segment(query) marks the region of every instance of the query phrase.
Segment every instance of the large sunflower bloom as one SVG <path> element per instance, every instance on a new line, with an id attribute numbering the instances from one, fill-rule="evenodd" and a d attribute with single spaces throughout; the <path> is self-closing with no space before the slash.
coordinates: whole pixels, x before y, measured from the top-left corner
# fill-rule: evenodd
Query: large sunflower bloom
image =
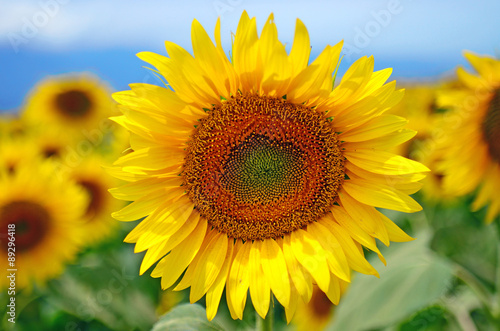
<path id="1" fill-rule="evenodd" d="M 18 289 L 26 288 L 30 289 L 33 284 L 42 285 L 49 279 L 55 277 L 64 271 L 64 266 L 74 258 L 80 249 L 84 239 L 80 231 L 82 213 L 87 202 L 85 193 L 72 182 L 64 181 L 55 173 L 51 162 L 32 159 L 17 165 L 14 174 L 4 167 L 0 167 L 0 239 L 2 244 L 0 255 L 3 261 L 7 261 L 7 234 L 9 229 L 15 226 L 15 264 L 14 268 L 18 270 L 16 274 L 16 285 Z M 4 276 L 0 282 L 0 287 L 5 286 L 9 279 Z"/>
<path id="2" fill-rule="evenodd" d="M 479 75 L 470 74 L 461 67 L 457 68 L 457 75 L 464 88 L 447 90 L 440 95 L 438 100 L 441 106 L 453 108 L 453 113 L 443 120 L 443 127 L 447 129 L 442 146 L 442 154 L 443 160 L 440 167 L 444 174 L 443 184 L 446 192 L 455 196 L 465 195 L 478 189 L 472 209 L 477 210 L 489 204 L 486 219 L 488 223 L 492 222 L 500 212 L 500 197 L 497 192 L 500 185 L 500 61 L 487 56 L 479 56 L 466 51 L 465 56 Z"/>
<path id="3" fill-rule="evenodd" d="M 286 310 L 288 321 L 293 316 L 299 297 L 308 303 L 312 294 L 312 284 L 316 283 L 332 302 L 338 303 L 342 286 L 350 280 L 351 269 L 377 276 L 376 270 L 364 259 L 362 245 L 378 253 L 374 237 L 388 245 L 390 241 L 404 241 L 412 239 L 374 207 L 413 212 L 422 209 L 408 194 L 418 190 L 425 167 L 416 162 L 382 151 L 409 139 L 412 135 L 401 129 L 407 122 L 398 116 L 382 114 L 402 99 L 403 91 L 395 91 L 395 81 L 384 85 L 391 72 L 390 68 L 373 73 L 373 57 L 363 57 L 349 69 L 339 85 L 333 90 L 333 75 L 337 65 L 342 45 L 329 46 L 309 65 L 310 45 L 308 33 L 302 22 L 297 20 L 294 42 L 289 55 L 277 36 L 272 14 L 258 37 L 255 19 L 243 12 L 235 36 L 230 61 L 221 46 L 220 21 L 215 26 L 215 46 L 201 25 L 195 20 L 192 26 L 193 56 L 175 44 L 166 41 L 168 57 L 146 52 L 137 56 L 152 64 L 165 79 L 171 89 L 145 84 L 132 84 L 132 90 L 113 94 L 124 115 L 114 119 L 130 131 L 131 153 L 121 157 L 110 171 L 131 183 L 111 191 L 116 198 L 135 201 L 114 215 L 118 220 L 131 221 L 147 216 L 126 238 L 126 242 L 136 243 L 136 251 L 147 251 L 140 269 L 141 274 L 159 260 L 151 276 L 161 278 L 162 288 L 169 288 L 183 275 L 175 290 L 191 287 L 190 299 L 193 303 L 206 294 L 207 318 L 214 319 L 224 287 L 232 318 L 242 318 L 248 290 L 257 313 L 264 317 L 268 311 L 271 291 Z"/>

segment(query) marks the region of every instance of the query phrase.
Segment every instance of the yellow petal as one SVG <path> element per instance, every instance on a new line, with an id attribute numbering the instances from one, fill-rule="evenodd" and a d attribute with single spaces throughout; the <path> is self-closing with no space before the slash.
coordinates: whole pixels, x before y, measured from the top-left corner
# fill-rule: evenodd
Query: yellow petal
<path id="1" fill-rule="evenodd" d="M 320 288 L 325 292 L 328 290 L 330 279 L 330 274 L 326 258 L 326 254 L 323 248 L 311 235 L 302 229 L 298 229 L 291 233 L 291 244 L 292 250 L 297 260 L 312 276 Z"/>
<path id="2" fill-rule="evenodd" d="M 112 188 L 108 190 L 113 196 L 114 198 L 127 201 L 134 201 L 146 195 L 150 194 L 163 188 L 173 187 L 177 187 L 182 185 L 182 177 L 178 176 L 169 176 L 171 177 L 159 178 L 147 178 L 115 188 Z"/>
<path id="3" fill-rule="evenodd" d="M 155 215 L 156 217 L 152 218 L 148 226 L 143 229 L 143 232 L 137 241 L 136 246 L 136 251 L 138 252 L 149 248 L 156 244 L 166 240 L 176 233 L 187 220 L 193 211 L 193 205 L 187 196 L 183 196 L 179 199 L 171 202 L 168 208 L 165 208 L 159 215 Z"/>
<path id="4" fill-rule="evenodd" d="M 284 257 L 287 267 L 289 274 L 291 280 L 290 287 L 294 286 L 295 289 L 303 299 L 305 301 L 309 301 L 312 295 L 312 281 L 311 277 L 308 272 L 304 270 L 295 257 L 291 245 L 291 235 L 286 235 L 283 239 L 279 238 L 278 242 L 282 248 Z"/>
<path id="5" fill-rule="evenodd" d="M 284 306 L 288 305 L 290 298 L 290 288 L 288 271 L 283 253 L 276 241 L 272 239 L 265 239 L 260 245 L 261 250 L 260 259 L 260 263 L 262 266 L 263 271 L 266 278 L 269 282 L 273 292 L 278 301 Z"/>
<path id="6" fill-rule="evenodd" d="M 156 146 L 134 151 L 119 158 L 113 165 L 123 167 L 125 171 L 132 171 L 136 169 L 155 170 L 165 169 L 165 168 L 179 164 L 182 164 L 186 153 L 180 148 L 171 148 Z"/>
<path id="7" fill-rule="evenodd" d="M 337 87 L 332 91 L 332 95 L 336 103 L 336 104 L 349 103 L 348 100 L 356 100 L 355 96 L 360 95 L 364 87 L 368 83 L 373 72 L 374 62 L 373 57 L 362 57 L 356 61 L 351 65 L 343 76 L 341 81 Z"/>
<path id="8" fill-rule="evenodd" d="M 196 270 L 197 266 L 201 263 L 202 265 L 206 261 L 202 261 L 202 257 L 206 254 L 205 252 L 209 249 L 209 245 L 213 238 L 217 236 L 219 233 L 218 231 L 214 230 L 207 229 L 207 232 L 204 239 L 199 251 L 189 265 L 180 282 L 176 286 L 173 290 L 178 291 L 183 290 L 190 286 L 195 282 L 196 274 Z M 191 301 L 192 304 L 195 301 Z"/>
<path id="9" fill-rule="evenodd" d="M 288 325 L 291 321 L 296 311 L 300 298 L 294 286 L 292 281 L 290 279 L 291 288 L 291 292 L 290 301 L 289 305 L 288 305 L 284 307 L 286 316 L 287 323 Z"/>
<path id="10" fill-rule="evenodd" d="M 369 229 L 366 228 L 365 224 L 361 221 L 357 221 L 346 212 L 343 207 L 337 206 L 331 209 L 332 215 L 332 220 L 336 222 L 341 225 L 344 230 L 357 242 L 368 248 L 376 253 L 385 265 L 385 260 L 383 256 L 377 247 L 374 238 L 368 234 Z M 330 217 L 329 213 L 324 217 Z M 388 240 L 388 234 L 387 236 L 387 242 Z"/>
<path id="11" fill-rule="evenodd" d="M 327 260 L 331 273 L 342 279 L 349 282 L 350 280 L 350 270 L 343 248 L 340 244 L 338 240 L 325 228 L 317 222 L 313 222 L 307 226 L 307 232 L 311 234 L 318 242 L 322 246 L 326 253 Z"/>
<path id="12" fill-rule="evenodd" d="M 385 215 L 381 214 L 382 219 L 387 230 L 389 237 L 390 240 L 394 242 L 406 242 L 414 240 L 414 238 L 413 238 L 408 235 L 402 230 L 393 222 L 387 217 Z"/>
<path id="13" fill-rule="evenodd" d="M 337 277 L 333 276 L 331 278 L 329 289 L 325 293 L 330 301 L 334 304 L 336 305 L 340 302 L 341 291 L 340 287 L 339 280 Z"/>
<path id="14" fill-rule="evenodd" d="M 401 175 L 421 172 L 430 171 L 427 167 L 420 163 L 395 154 L 379 150 L 365 149 L 358 149 L 356 150 L 347 150 L 342 153 L 348 161 L 365 170 L 375 173 L 385 175 Z"/>
<path id="15" fill-rule="evenodd" d="M 118 220 L 123 221 L 134 221 L 139 219 L 150 214 L 161 205 L 164 201 L 165 196 L 167 195 L 167 191 L 163 189 L 151 193 L 143 197 L 138 199 L 117 212 L 112 213 L 112 217 Z"/>
<path id="16" fill-rule="evenodd" d="M 206 297 L 206 305 L 207 319 L 210 321 L 216 316 L 218 308 L 224 288 L 226 284 L 226 280 L 236 252 L 234 249 L 235 245 L 232 241 L 228 241 L 228 246 L 224 263 L 216 279 L 213 284 L 207 292 Z"/>
<path id="17" fill-rule="evenodd" d="M 228 245 L 228 239 L 226 235 L 222 233 L 218 233 L 211 241 L 208 245 L 206 250 L 202 254 L 194 272 L 196 276 L 193 279 L 193 283 L 191 284 L 190 301 L 193 302 L 198 301 L 208 290 L 213 284 L 222 268 L 227 251 Z"/>
<path id="18" fill-rule="evenodd" d="M 228 295 L 228 303 L 232 308 L 238 319 L 242 319 L 244 307 L 250 280 L 248 272 L 249 268 L 249 261 L 251 242 L 247 242 L 244 244 L 238 245 L 238 251 L 231 267 L 226 288 Z"/>
<path id="19" fill-rule="evenodd" d="M 342 205 L 347 213 L 354 221 L 358 225 L 371 236 L 377 238 L 382 241 L 385 245 L 389 245 L 389 240 L 386 228 L 384 226 L 377 211 L 373 207 L 367 206 L 355 199 L 344 191 L 341 191 L 339 195 Z"/>
<path id="20" fill-rule="evenodd" d="M 270 286 L 268 280 L 269 280 L 264 274 L 261 264 L 261 242 L 257 240 L 252 243 L 249 258 L 249 270 L 247 271 L 250 275 L 249 282 L 249 289 L 253 305 L 258 314 L 264 319 L 266 316 L 269 309 L 270 297 Z"/>
<path id="21" fill-rule="evenodd" d="M 367 122 L 363 125 L 344 132 L 340 136 L 341 141 L 351 142 L 364 141 L 380 137 L 386 135 L 402 128 L 409 122 L 406 119 L 398 116 L 392 115 L 381 115 L 381 116 L 374 118 Z"/>
<path id="22" fill-rule="evenodd" d="M 318 228 L 323 232 L 329 232 L 337 239 L 345 254 L 349 267 L 361 273 L 374 275 L 378 277 L 378 273 L 368 262 L 365 258 L 363 254 L 358 250 L 353 240 L 347 231 L 341 226 L 337 222 L 333 221 L 330 217 L 324 217 L 321 221 L 317 223 Z"/>
<path id="23" fill-rule="evenodd" d="M 124 240 L 126 242 L 132 243 L 133 242 L 137 242 L 140 237 L 150 228 L 155 224 L 154 220 L 161 215 L 167 210 L 171 209 L 170 205 L 172 201 L 181 197 L 185 193 L 179 188 L 171 189 L 165 192 L 161 197 L 163 198 L 162 201 L 157 201 L 157 207 L 141 222 L 128 234 Z M 139 202 L 146 201 L 149 195 L 134 202 L 126 207 L 132 207 L 135 203 Z M 126 209 L 122 209 L 119 213 L 124 211 Z M 137 248 L 135 252 L 138 252 Z"/>
<path id="24" fill-rule="evenodd" d="M 371 206 L 395 210 L 409 213 L 422 210 L 422 207 L 417 202 L 407 195 L 403 194 L 387 185 L 382 185 L 378 183 L 376 185 L 369 181 L 361 179 L 356 179 L 356 181 L 350 180 L 345 181 L 342 187 L 352 197 L 362 203 Z"/>
<path id="25" fill-rule="evenodd" d="M 166 256 L 159 262 L 151 274 L 152 277 L 161 277 L 161 283 L 162 289 L 166 289 L 173 285 L 182 274 L 187 267 L 195 257 L 201 246 L 206 233 L 207 222 L 199 222 L 197 226 L 190 236 L 189 236 L 178 245 Z"/>
<path id="26" fill-rule="evenodd" d="M 201 24 L 197 20 L 193 20 L 191 34 L 192 39 L 193 51 L 195 58 L 200 64 L 214 83 L 219 95 L 228 98 L 231 91 L 231 87 L 226 72 L 226 68 L 223 61 L 220 56 L 210 38 Z"/>
<path id="27" fill-rule="evenodd" d="M 258 54 L 258 38 L 255 18 L 250 19 L 247 13 L 243 12 L 237 28 L 233 46 L 233 64 L 236 72 L 239 76 L 242 87 L 245 91 L 252 92 L 256 92 L 262 80 L 262 72 L 259 68 L 259 65 L 262 66 Z"/>
<path id="28" fill-rule="evenodd" d="M 140 269 L 140 275 L 141 275 L 158 260 L 174 248 L 188 236 L 192 233 L 198 224 L 200 217 L 199 213 L 193 212 L 187 220 L 182 226 L 175 234 L 164 241 L 155 245 L 147 250 L 146 254 L 143 259 Z"/>
<path id="29" fill-rule="evenodd" d="M 297 18 L 296 23 L 295 32 L 293 44 L 289 56 L 294 72 L 299 72 L 305 68 L 308 64 L 311 50 L 310 40 L 308 32 L 303 22 L 298 19 Z"/>

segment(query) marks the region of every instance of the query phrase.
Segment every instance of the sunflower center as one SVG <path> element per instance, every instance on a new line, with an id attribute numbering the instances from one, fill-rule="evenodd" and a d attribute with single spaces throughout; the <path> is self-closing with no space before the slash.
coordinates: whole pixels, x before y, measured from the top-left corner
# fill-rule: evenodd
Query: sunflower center
<path id="1" fill-rule="evenodd" d="M 334 305 L 323 291 L 318 290 L 314 291 L 311 298 L 310 304 L 314 313 L 315 317 L 325 318 L 330 316 L 335 306 Z"/>
<path id="2" fill-rule="evenodd" d="M 42 148 L 42 154 L 45 158 L 56 157 L 60 156 L 60 150 L 58 147 L 52 146 L 46 146 Z"/>
<path id="3" fill-rule="evenodd" d="M 482 124 L 483 135 L 487 143 L 490 155 L 495 161 L 500 162 L 500 89 L 497 89 L 493 94 L 492 99 L 490 100 L 488 109 L 486 115 Z"/>
<path id="4" fill-rule="evenodd" d="M 190 141 L 182 175 L 187 192 L 195 207 L 211 226 L 231 237 L 246 240 L 277 238 L 300 228 L 324 216 L 336 201 L 338 189 L 344 178 L 344 161 L 337 136 L 327 119 L 313 109 L 291 103 L 281 99 L 249 95 L 238 95 L 213 108 L 207 117 L 201 120 Z"/>
<path id="5" fill-rule="evenodd" d="M 69 90 L 57 95 L 55 100 L 55 104 L 57 108 L 61 113 L 70 118 L 79 118 L 83 117 L 87 114 L 90 109 L 92 104 L 90 99 L 86 93 L 82 91 L 78 90 Z"/>
<path id="6" fill-rule="evenodd" d="M 104 195 L 103 194 L 103 190 L 100 185 L 90 180 L 83 179 L 76 182 L 83 187 L 87 192 L 90 198 L 89 202 L 86 209 L 84 216 L 85 217 L 92 219 L 102 210 L 103 204 Z"/>
<path id="7" fill-rule="evenodd" d="M 7 238 L 7 224 L 15 224 L 15 236 L 16 250 L 21 252 L 28 251 L 39 244 L 44 239 L 49 227 L 51 218 L 49 213 L 45 208 L 38 204 L 28 201 L 14 201 L 0 207 L 0 219 L 3 227 L 0 230 L 0 234 L 3 238 Z"/>
<path id="8" fill-rule="evenodd" d="M 301 152 L 292 145 L 288 143 L 278 143 L 263 135 L 258 135 L 252 134 L 249 139 L 236 146 L 229 156 L 222 174 L 221 183 L 225 189 L 234 193 L 234 198 L 241 203 L 253 201 L 256 203 L 265 204 L 288 195 L 295 188 L 300 187 L 299 176 L 293 176 L 302 171 L 303 163 L 301 157 Z"/>

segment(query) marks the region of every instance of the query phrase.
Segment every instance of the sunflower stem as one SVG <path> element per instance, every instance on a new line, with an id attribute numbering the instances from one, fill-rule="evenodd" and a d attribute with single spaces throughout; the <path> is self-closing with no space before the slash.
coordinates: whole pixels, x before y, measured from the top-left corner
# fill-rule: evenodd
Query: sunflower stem
<path id="1" fill-rule="evenodd" d="M 267 314 L 265 319 L 262 319 L 258 313 L 256 311 L 256 330 L 259 331 L 271 331 L 273 330 L 274 318 L 274 308 L 273 310 L 274 304 L 273 296 L 271 296 L 271 300 L 269 310 Z"/>
<path id="2" fill-rule="evenodd" d="M 460 265 L 456 265 L 456 276 L 464 282 L 476 295 L 476 296 L 482 304 L 485 309 L 487 313 L 491 314 L 491 297 L 489 292 L 481 282 L 472 274 L 467 270 Z"/>

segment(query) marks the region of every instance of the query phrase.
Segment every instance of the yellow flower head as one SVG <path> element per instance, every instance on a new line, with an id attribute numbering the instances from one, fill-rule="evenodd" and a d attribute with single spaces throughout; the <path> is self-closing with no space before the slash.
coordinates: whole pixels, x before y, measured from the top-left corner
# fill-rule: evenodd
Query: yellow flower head
<path id="1" fill-rule="evenodd" d="M 86 158 L 76 167 L 69 172 L 70 179 L 83 189 L 88 197 L 88 200 L 83 217 L 81 232 L 85 236 L 87 244 L 91 244 L 104 239 L 113 234 L 117 229 L 118 223 L 110 216 L 111 212 L 123 206 L 123 202 L 115 199 L 109 194 L 108 189 L 114 186 L 118 185 L 119 181 L 108 174 L 103 167 L 104 159 L 96 154 Z"/>
<path id="2" fill-rule="evenodd" d="M 136 251 L 147 251 L 141 266 L 141 274 L 159 260 L 151 276 L 161 278 L 162 288 L 169 288 L 183 275 L 175 290 L 190 288 L 190 301 L 195 302 L 206 294 L 207 318 L 214 319 L 224 287 L 232 318 L 242 318 L 248 291 L 258 313 L 263 317 L 268 313 L 271 292 L 285 308 L 289 321 L 293 315 L 300 297 L 307 303 L 312 296 L 312 283 L 317 284 L 333 303 L 338 303 L 344 283 L 349 282 L 351 269 L 377 276 L 376 270 L 364 259 L 362 245 L 378 253 L 374 237 L 388 245 L 390 241 L 412 240 L 374 207 L 413 212 L 422 209 L 408 194 L 416 191 L 426 168 L 418 163 L 383 151 L 408 139 L 407 133 L 401 130 L 407 121 L 396 116 L 383 114 L 403 98 L 403 90 L 395 91 L 395 82 L 384 84 L 391 72 L 390 68 L 373 73 L 374 59 L 365 57 L 353 64 L 337 87 L 333 89 L 333 76 L 337 66 L 342 44 L 328 47 L 309 65 L 310 43 L 306 27 L 298 20 L 293 44 L 289 55 L 278 37 L 272 14 L 258 37 L 255 18 L 251 18 L 244 12 L 238 25 L 229 60 L 221 45 L 219 20 L 215 26 L 215 45 L 197 20 L 192 25 L 193 56 L 174 43 L 166 42 L 168 57 L 152 53 L 139 53 L 138 57 L 152 64 L 168 83 L 167 87 L 132 83 L 132 90 L 113 94 L 124 115 L 114 119 L 130 131 L 131 152 L 117 160 L 111 172 L 130 183 L 110 191 L 117 198 L 134 202 L 112 215 L 119 220 L 130 221 L 146 217 L 124 240 L 136 244 Z"/>
<path id="3" fill-rule="evenodd" d="M 110 90 L 108 86 L 97 78 L 89 74 L 77 74 L 73 75 L 65 75 L 50 77 L 42 81 L 35 86 L 28 97 L 21 116 L 29 123 L 33 125 L 48 124 L 54 124 L 63 127 L 67 130 L 73 130 L 80 134 L 85 134 L 85 130 L 96 128 L 100 126 L 102 122 L 115 113 L 115 105 L 109 96 Z"/>
<path id="4" fill-rule="evenodd" d="M 479 56 L 466 51 L 465 56 L 479 75 L 471 74 L 461 67 L 457 69 L 457 77 L 464 87 L 451 89 L 440 94 L 438 101 L 441 106 L 453 108 L 453 112 L 441 121 L 446 131 L 441 147 L 443 160 L 440 167 L 444 175 L 443 183 L 445 191 L 449 194 L 455 196 L 465 195 L 478 189 L 476 197 L 472 206 L 473 210 L 477 210 L 489 204 L 486 219 L 488 223 L 493 221 L 500 213 L 500 198 L 498 194 L 498 188 L 500 184 L 500 61 L 487 56 Z"/>
<path id="5" fill-rule="evenodd" d="M 297 327 L 297 331 L 308 331 L 312 330 L 319 331 L 325 330 L 327 326 L 334 318 L 335 310 L 336 306 L 331 302 L 326 294 L 320 290 L 317 286 L 313 286 L 312 297 L 308 303 L 300 302 L 298 304 L 295 316 L 293 322 Z M 341 296 L 345 293 L 346 288 L 341 288 Z"/>
<path id="6" fill-rule="evenodd" d="M 83 241 L 80 229 L 81 223 L 80 219 L 87 201 L 84 192 L 70 181 L 64 181 L 54 173 L 54 169 L 50 161 L 44 161 L 32 159 L 17 166 L 14 173 L 9 173 L 6 168 L 0 167 L 0 236 L 2 244 L 0 255 L 3 261 L 7 261 L 7 231 L 14 226 L 15 248 L 15 264 L 14 268 L 18 270 L 16 277 L 16 285 L 18 289 L 26 288 L 30 289 L 33 284 L 43 285 L 48 279 L 55 277 L 62 273 L 65 265 L 75 257 L 79 250 Z M 8 284 L 8 278 L 2 277 L 0 281 L 0 288 Z"/>

